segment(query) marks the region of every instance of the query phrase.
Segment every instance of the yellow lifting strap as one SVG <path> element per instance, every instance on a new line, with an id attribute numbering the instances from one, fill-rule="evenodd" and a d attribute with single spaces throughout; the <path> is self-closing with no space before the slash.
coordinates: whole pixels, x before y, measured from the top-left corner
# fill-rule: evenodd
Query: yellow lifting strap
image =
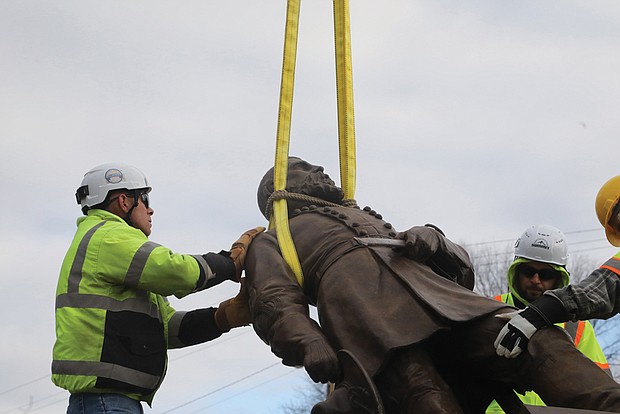
<path id="1" fill-rule="evenodd" d="M 286 190 L 291 119 L 294 83 L 300 4 L 300 0 L 288 0 L 287 9 L 280 96 L 277 130 L 275 163 L 274 168 L 274 191 Z M 303 286 L 303 274 L 290 231 L 288 223 L 288 212 L 286 199 L 279 199 L 274 201 L 272 209 L 273 213 L 270 222 L 270 227 L 275 227 L 278 241 L 283 257 L 293 272 L 299 285 Z"/>
<path id="2" fill-rule="evenodd" d="M 345 199 L 354 199 L 356 183 L 356 157 L 355 138 L 353 92 L 350 33 L 349 0 L 334 0 L 334 25 L 336 60 L 336 71 L 338 115 L 339 150 L 341 187 L 344 191 Z"/>
<path id="3" fill-rule="evenodd" d="M 340 172 L 342 187 L 346 199 L 353 199 L 355 191 L 355 144 L 352 75 L 350 43 L 350 25 L 348 0 L 334 0 L 334 27 L 336 50 L 336 66 L 338 109 Z M 286 189 L 291 120 L 300 6 L 300 0 L 288 0 L 281 85 L 278 118 L 274 172 L 274 191 Z M 270 228 L 275 227 L 278 241 L 283 257 L 295 275 L 297 281 L 302 287 L 304 280 L 303 273 L 289 229 L 287 203 L 286 199 L 277 199 L 273 204 Z"/>

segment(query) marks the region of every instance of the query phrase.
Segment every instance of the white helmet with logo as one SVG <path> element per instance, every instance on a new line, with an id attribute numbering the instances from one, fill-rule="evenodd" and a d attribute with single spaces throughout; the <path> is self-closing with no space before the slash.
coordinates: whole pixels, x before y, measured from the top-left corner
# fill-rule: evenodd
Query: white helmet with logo
<path id="1" fill-rule="evenodd" d="M 564 234 L 558 229 L 552 226 L 546 225 L 536 225 L 527 229 L 515 243 L 514 249 L 516 257 L 520 257 L 541 262 L 563 266 L 567 265 L 568 251 Z"/>
<path id="2" fill-rule="evenodd" d="M 109 192 L 117 189 L 136 190 L 143 189 L 147 191 L 151 190 L 144 174 L 136 168 L 130 165 L 119 163 L 110 163 L 97 166 L 92 169 L 85 174 L 80 187 L 76 190 L 76 199 L 78 204 L 80 204 L 84 213 L 90 208 L 104 202 Z"/>

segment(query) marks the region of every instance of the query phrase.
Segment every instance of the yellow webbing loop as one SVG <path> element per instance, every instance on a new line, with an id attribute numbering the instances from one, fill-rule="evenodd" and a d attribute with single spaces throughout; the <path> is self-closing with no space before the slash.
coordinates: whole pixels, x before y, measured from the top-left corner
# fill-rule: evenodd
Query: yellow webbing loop
<path id="1" fill-rule="evenodd" d="M 333 0 L 336 61 L 336 73 L 337 91 L 340 170 L 341 185 L 346 199 L 354 199 L 356 183 L 356 158 L 353 95 L 352 68 L 350 33 L 349 0 Z"/>
<path id="2" fill-rule="evenodd" d="M 354 199 L 355 191 L 356 160 L 351 55 L 349 6 L 348 0 L 334 0 L 334 26 L 336 57 L 336 71 L 340 168 L 341 185 L 346 199 Z M 300 0 L 288 0 L 282 73 L 278 119 L 275 162 L 274 169 L 274 191 L 286 190 L 292 107 L 300 5 Z M 270 228 L 275 227 L 280 249 L 285 260 L 294 273 L 298 284 L 303 287 L 304 277 L 288 224 L 288 212 L 286 199 L 274 200 L 270 222 Z"/>
<path id="3" fill-rule="evenodd" d="M 275 163 L 274 168 L 274 190 L 286 190 L 286 185 L 292 108 L 296 57 L 300 4 L 300 0 L 287 0 L 287 18 L 286 22 L 280 97 L 277 131 Z M 302 270 L 290 232 L 288 221 L 288 212 L 286 199 L 275 200 L 272 208 L 273 212 L 270 222 L 270 228 L 275 227 L 278 241 L 283 257 L 294 273 L 298 283 L 302 287 L 304 280 Z"/>

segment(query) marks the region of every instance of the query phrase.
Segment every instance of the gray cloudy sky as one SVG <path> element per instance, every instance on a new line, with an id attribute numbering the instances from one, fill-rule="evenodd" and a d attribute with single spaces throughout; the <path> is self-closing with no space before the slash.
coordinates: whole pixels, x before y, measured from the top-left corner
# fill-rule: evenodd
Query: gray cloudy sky
<path id="1" fill-rule="evenodd" d="M 116 160 L 133 164 L 145 172 L 153 186 L 154 230 L 151 239 L 180 252 L 197 253 L 227 248 L 243 230 L 266 223 L 256 208 L 255 191 L 260 177 L 273 163 L 286 4 L 280 0 L 245 0 L 233 2 L 181 1 L 3 0 L 0 4 L 0 184 L 3 194 L 0 218 L 0 287 L 3 291 L 0 354 L 0 413 L 56 413 L 64 411 L 67 395 L 47 379 L 54 336 L 54 295 L 58 269 L 72 237 L 79 211 L 73 196 L 83 174 L 95 165 Z M 371 205 L 399 229 L 429 222 L 439 225 L 455 242 L 474 243 L 514 239 L 530 224 L 548 223 L 565 231 L 573 252 L 585 252 L 599 262 L 616 251 L 606 244 L 594 212 L 594 196 L 603 182 L 620 172 L 618 157 L 620 122 L 620 4 L 617 0 L 475 1 L 351 0 L 351 17 L 358 169 L 356 197 L 361 205 Z M 296 389 L 304 385 L 305 372 L 281 366 L 250 328 L 240 328 L 212 343 L 172 353 L 168 376 L 150 412 L 271 413 L 296 397 Z M 290 153 L 324 166 L 334 178 L 338 176 L 332 1 L 315 0 L 302 3 Z M 235 293 L 236 285 L 228 284 L 173 303 L 178 310 L 215 305 Z"/>

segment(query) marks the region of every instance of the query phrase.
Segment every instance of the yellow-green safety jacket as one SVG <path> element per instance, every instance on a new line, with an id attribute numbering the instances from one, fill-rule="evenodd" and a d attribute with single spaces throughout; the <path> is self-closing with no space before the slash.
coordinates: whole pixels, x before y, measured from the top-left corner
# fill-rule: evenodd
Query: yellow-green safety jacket
<path id="1" fill-rule="evenodd" d="M 70 392 L 119 393 L 150 403 L 164 377 L 167 365 L 167 348 L 180 347 L 212 339 L 222 334 L 215 326 L 207 327 L 212 332 L 198 340 L 184 341 L 179 338 L 181 323 L 187 312 L 176 312 L 165 297 L 171 295 L 181 297 L 208 287 L 208 281 L 215 276 L 203 256 L 178 254 L 149 240 L 141 231 L 130 226 L 119 217 L 107 211 L 95 209 L 77 220 L 78 229 L 61 267 L 56 296 L 56 341 L 53 349 L 52 382 Z"/>
<path id="2" fill-rule="evenodd" d="M 564 328 L 573 340 L 577 348 L 611 376 L 612 374 L 609 365 L 603 352 L 596 338 L 594 330 L 589 321 L 564 322 L 556 325 Z M 508 283 L 510 292 L 495 296 L 496 300 L 518 307 L 526 306 L 530 303 L 522 298 L 517 292 L 514 286 L 516 267 L 520 264 L 530 260 L 519 258 L 510 267 L 508 271 Z M 516 393 L 524 404 L 538 406 L 546 406 L 544 402 L 534 391 L 529 391 L 524 394 Z M 564 267 L 552 265 L 556 270 L 561 272 L 563 276 L 561 284 L 561 288 L 569 283 L 569 275 Z M 504 412 L 496 401 L 493 401 L 486 411 L 487 414 L 499 414 Z"/>

